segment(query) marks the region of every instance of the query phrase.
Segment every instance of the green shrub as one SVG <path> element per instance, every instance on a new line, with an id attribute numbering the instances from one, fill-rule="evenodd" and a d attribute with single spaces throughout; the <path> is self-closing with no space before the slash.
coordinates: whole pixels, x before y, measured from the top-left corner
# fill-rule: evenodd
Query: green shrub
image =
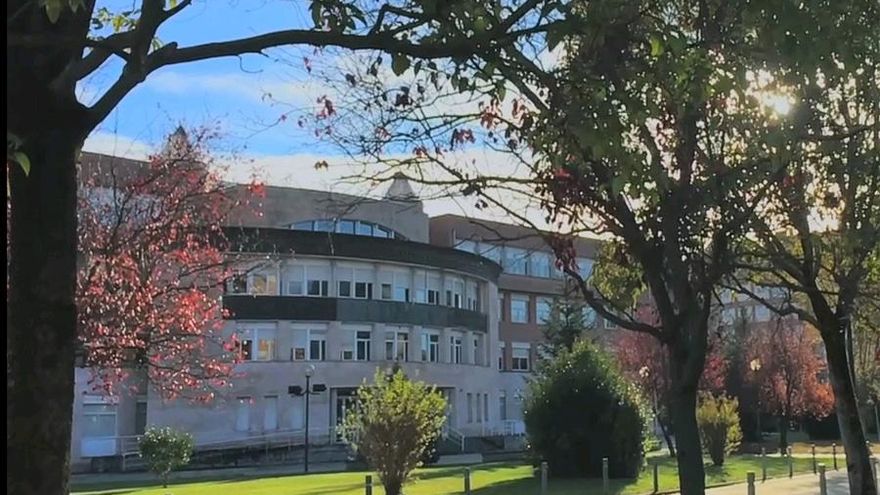
<path id="1" fill-rule="evenodd" d="M 139 445 L 140 454 L 147 464 L 150 470 L 160 476 L 163 482 L 163 487 L 167 487 L 169 476 L 172 471 L 189 463 L 193 449 L 193 440 L 191 435 L 185 432 L 177 431 L 169 427 L 150 427 L 143 436 Z"/>
<path id="2" fill-rule="evenodd" d="M 378 475 L 387 495 L 398 495 L 412 470 L 421 465 L 440 433 L 445 419 L 446 402 L 441 393 L 423 383 L 410 381 L 399 369 L 389 378 L 377 370 L 373 383 L 365 383 L 358 389 L 356 407 L 345 416 L 341 431 L 346 440 Z"/>
<path id="3" fill-rule="evenodd" d="M 609 457 L 609 472 L 612 477 L 636 477 L 643 463 L 643 444 L 647 429 L 647 411 L 635 387 L 624 379 L 608 355 L 587 340 L 576 344 L 571 352 L 564 352 L 542 366 L 539 373 L 530 381 L 524 402 L 525 423 L 531 451 L 538 459 L 548 461 L 553 476 L 601 476 L 603 457 Z"/>
<path id="4" fill-rule="evenodd" d="M 707 394 L 702 396 L 697 411 L 697 418 L 703 447 L 715 466 L 722 466 L 726 456 L 736 451 L 742 440 L 737 398 L 717 397 Z"/>

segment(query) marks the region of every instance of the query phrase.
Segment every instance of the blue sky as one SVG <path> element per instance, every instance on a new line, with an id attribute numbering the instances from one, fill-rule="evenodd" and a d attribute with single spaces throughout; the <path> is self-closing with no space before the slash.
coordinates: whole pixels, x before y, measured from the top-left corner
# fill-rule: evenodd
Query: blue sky
<path id="1" fill-rule="evenodd" d="M 312 52 L 307 47 L 273 51 L 268 58 L 257 55 L 203 61 L 160 69 L 129 94 L 97 131 L 106 138 L 114 134 L 120 143 L 129 140 L 154 144 L 179 123 L 192 126 L 219 124 L 225 142 L 229 147 L 254 153 L 274 155 L 292 153 L 304 150 L 315 151 L 315 143 L 309 141 L 291 125 L 267 128 L 282 112 L 263 96 L 267 92 L 285 102 L 296 102 L 305 92 L 300 89 L 315 82 L 309 80 L 302 63 L 302 57 Z M 308 27 L 307 1 L 253 0 L 203 0 L 196 2 L 167 23 L 159 32 L 161 42 L 176 41 L 182 46 L 249 36 L 273 30 Z M 81 99 L 87 104 L 118 75 L 118 64 L 110 63 L 82 83 L 80 90 Z"/>

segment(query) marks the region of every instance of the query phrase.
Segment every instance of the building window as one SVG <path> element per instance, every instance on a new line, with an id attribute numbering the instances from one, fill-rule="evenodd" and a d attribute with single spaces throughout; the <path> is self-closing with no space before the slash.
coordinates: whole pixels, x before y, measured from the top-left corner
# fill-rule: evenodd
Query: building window
<path id="1" fill-rule="evenodd" d="M 393 299 L 397 301 L 406 302 L 410 302 L 410 274 L 407 272 L 393 272 Z"/>
<path id="2" fill-rule="evenodd" d="M 356 331 L 356 338 L 355 346 L 356 354 L 356 360 L 361 361 L 370 361 L 371 341 L 371 332 L 367 331 Z"/>
<path id="3" fill-rule="evenodd" d="M 423 271 L 416 271 L 414 274 L 413 300 L 414 302 L 423 304 L 427 303 L 427 272 Z"/>
<path id="4" fill-rule="evenodd" d="M 264 397 L 264 415 L 263 430 L 266 431 L 278 430 L 278 397 L 273 395 Z"/>
<path id="5" fill-rule="evenodd" d="M 385 336 L 385 360 L 408 361 L 409 345 L 408 333 L 400 331 L 388 331 Z"/>
<path id="6" fill-rule="evenodd" d="M 484 407 L 483 408 L 484 418 L 483 418 L 485 422 L 489 422 L 489 398 L 488 394 L 483 394 L 483 403 Z"/>
<path id="7" fill-rule="evenodd" d="M 277 275 L 273 274 L 258 272 L 248 274 L 240 273 L 234 275 L 227 283 L 227 293 L 234 294 L 267 295 L 278 295 Z"/>
<path id="8" fill-rule="evenodd" d="M 247 328 L 239 330 L 240 336 L 237 343 L 237 350 L 241 361 L 270 361 L 275 359 L 275 355 L 276 333 L 274 328 Z M 256 352 L 253 351 L 256 346 Z"/>
<path id="9" fill-rule="evenodd" d="M 381 299 L 387 300 L 391 300 L 392 298 L 392 284 L 388 283 L 382 283 L 381 286 Z"/>
<path id="10" fill-rule="evenodd" d="M 475 242 L 466 240 L 460 240 L 455 244 L 455 249 L 463 251 L 470 253 L 477 253 L 477 245 Z"/>
<path id="11" fill-rule="evenodd" d="M 528 253 L 525 249 L 509 247 L 505 247 L 504 251 L 503 266 L 504 271 L 511 274 L 522 275 L 527 275 Z"/>
<path id="12" fill-rule="evenodd" d="M 481 353 L 482 347 L 480 343 L 482 339 L 478 336 L 473 338 L 473 361 L 472 361 L 474 365 L 482 365 L 482 359 L 479 358 Z"/>
<path id="13" fill-rule="evenodd" d="M 479 294 L 479 287 L 476 282 L 468 281 L 466 284 L 466 306 L 468 310 L 475 311 L 480 311 Z"/>
<path id="14" fill-rule="evenodd" d="M 507 421 L 507 398 L 505 390 L 499 390 L 499 419 L 503 421 Z"/>
<path id="15" fill-rule="evenodd" d="M 585 305 L 582 310 L 582 314 L 583 320 L 585 327 L 591 328 L 595 328 L 597 321 L 597 314 L 593 308 L 588 305 Z"/>
<path id="16" fill-rule="evenodd" d="M 504 370 L 505 368 L 505 345 L 503 342 L 499 344 L 498 366 L 498 370 Z"/>
<path id="17" fill-rule="evenodd" d="M 309 332 L 309 360 L 314 361 L 326 361 L 326 336 L 322 333 L 315 333 Z"/>
<path id="18" fill-rule="evenodd" d="M 361 299 L 373 299 L 373 270 L 365 268 L 356 268 L 354 271 L 354 297 Z"/>
<path id="19" fill-rule="evenodd" d="M 499 265 L 503 265 L 502 260 L 502 247 L 482 242 L 478 244 L 478 251 L 480 255 L 489 259 L 499 264 Z"/>
<path id="20" fill-rule="evenodd" d="M 428 304 L 430 304 L 439 305 L 440 299 L 439 291 L 430 289 L 427 292 L 427 296 Z"/>
<path id="21" fill-rule="evenodd" d="M 226 292 L 229 294 L 247 294 L 247 274 L 239 272 L 235 272 L 227 281 L 226 286 Z"/>
<path id="22" fill-rule="evenodd" d="M 421 337 L 421 357 L 423 362 L 439 362 L 439 346 L 440 336 L 436 334 L 423 333 Z"/>
<path id="23" fill-rule="evenodd" d="M 248 431 L 250 426 L 250 420 L 251 398 L 247 396 L 237 397 L 236 426 L 236 431 Z"/>
<path id="24" fill-rule="evenodd" d="M 549 278 L 551 275 L 551 255 L 548 253 L 539 251 L 530 253 L 529 266 L 529 275 L 534 277 Z"/>
<path id="25" fill-rule="evenodd" d="M 771 312 L 766 306 L 760 305 L 755 307 L 755 321 L 759 322 L 763 322 L 771 320 Z"/>
<path id="26" fill-rule="evenodd" d="M 457 279 L 453 281 L 453 307 L 458 308 L 463 308 L 464 286 L 464 282 Z"/>
<path id="27" fill-rule="evenodd" d="M 546 324 L 550 318 L 552 309 L 552 299 L 547 297 L 538 297 L 536 303 L 536 322 L 539 324 Z"/>
<path id="28" fill-rule="evenodd" d="M 527 344 L 519 344 L 521 345 L 514 344 L 512 351 L 512 371 L 530 371 L 530 349 Z"/>
<path id="29" fill-rule="evenodd" d="M 479 394 L 476 394 L 476 405 L 475 409 L 476 409 L 475 413 L 477 423 L 481 423 L 482 421 L 482 407 L 481 394 L 477 393 Z"/>
<path id="30" fill-rule="evenodd" d="M 473 397 L 471 393 L 467 393 L 466 395 L 467 403 L 467 422 L 472 424 L 473 420 Z"/>
<path id="31" fill-rule="evenodd" d="M 462 360 L 462 340 L 461 336 L 450 336 L 450 362 L 454 364 L 461 364 Z"/>
<path id="32" fill-rule="evenodd" d="M 88 438 L 115 437 L 117 434 L 117 408 L 116 404 L 105 402 L 105 398 L 98 396 L 90 396 L 85 398 L 82 408 L 84 421 L 83 432 L 82 436 Z"/>
<path id="33" fill-rule="evenodd" d="M 285 272 L 287 295 L 301 296 L 305 294 L 304 287 L 305 271 L 305 267 L 300 265 L 295 265 L 287 268 Z"/>
<path id="34" fill-rule="evenodd" d="M 512 295 L 510 299 L 511 313 L 511 322 L 518 323 L 529 323 L 529 297 L 522 295 Z"/>
<path id="35" fill-rule="evenodd" d="M 337 222 L 337 226 L 336 230 L 338 233 L 349 234 L 355 234 L 355 222 L 351 220 L 341 220 Z"/>

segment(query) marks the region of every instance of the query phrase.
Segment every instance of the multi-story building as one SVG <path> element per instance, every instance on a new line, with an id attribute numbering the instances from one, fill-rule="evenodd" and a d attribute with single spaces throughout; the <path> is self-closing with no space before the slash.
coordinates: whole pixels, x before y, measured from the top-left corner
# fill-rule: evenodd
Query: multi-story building
<path id="1" fill-rule="evenodd" d="M 172 425 L 193 434 L 197 445 L 242 442 L 272 436 L 295 435 L 306 427 L 305 395 L 290 393 L 305 387 L 307 370 L 315 393 L 309 396 L 309 430 L 313 437 L 335 442 L 335 428 L 350 406 L 356 388 L 376 372 L 398 366 L 410 376 L 437 386 L 448 399 L 448 426 L 459 436 L 523 433 L 521 400 L 526 378 L 539 360 L 543 322 L 549 317 L 553 300 L 567 293 L 565 276 L 555 266 L 553 253 L 538 234 L 528 228 L 452 215 L 429 218 L 405 178 L 397 177 L 382 200 L 294 188 L 267 187 L 259 216 L 248 210 L 235 215 L 227 231 L 242 271 L 228 283 L 222 302 L 231 315 L 225 326 L 226 336 L 237 335 L 241 361 L 232 388 L 207 405 L 183 400 L 164 402 L 145 385 L 131 388 L 141 391 L 109 399 L 92 391 L 87 370 L 77 369 L 72 450 L 74 465 L 88 465 L 89 459 L 116 456 L 134 450 L 136 437 L 149 425 Z M 94 179 L 113 169 L 117 175 L 135 173 L 140 162 L 84 152 L 80 175 Z M 576 241 L 578 270 L 588 278 L 600 241 L 583 238 Z M 752 303 L 727 301 L 721 324 L 747 310 L 756 321 L 766 318 L 765 310 Z M 613 328 L 587 308 L 584 315 L 591 328 Z"/>
<path id="2" fill-rule="evenodd" d="M 305 386 L 307 369 L 318 392 L 309 396 L 309 431 L 314 438 L 334 439 L 335 428 L 351 405 L 356 388 L 376 372 L 398 366 L 410 376 L 437 386 L 448 399 L 448 426 L 459 437 L 523 432 L 519 402 L 525 374 L 533 369 L 541 336 L 539 328 L 553 296 L 562 293 L 562 275 L 553 268 L 552 255 L 536 239 L 493 239 L 482 230 L 483 226 L 460 217 L 429 218 L 404 177 L 395 180 L 382 200 L 286 187 L 267 187 L 259 216 L 246 210 L 236 215 L 227 231 L 241 270 L 227 285 L 222 304 L 231 313 L 224 332 L 237 337 L 241 361 L 231 388 L 208 405 L 182 400 L 164 401 L 143 386 L 141 394 L 109 398 L 90 392 L 87 370 L 78 370 L 72 453 L 74 460 L 117 455 L 133 448 L 134 439 L 148 425 L 171 425 L 192 433 L 197 445 L 248 440 L 262 436 L 301 431 L 305 426 L 305 396 L 289 393 Z M 84 153 L 82 167 L 136 167 L 136 162 Z"/>

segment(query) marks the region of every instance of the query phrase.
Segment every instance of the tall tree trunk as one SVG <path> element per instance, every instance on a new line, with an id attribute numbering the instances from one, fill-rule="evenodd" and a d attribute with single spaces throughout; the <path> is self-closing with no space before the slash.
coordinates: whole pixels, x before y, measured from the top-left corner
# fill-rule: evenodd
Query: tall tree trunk
<path id="1" fill-rule="evenodd" d="M 698 426 L 696 419 L 696 405 L 697 399 L 696 386 L 678 388 L 673 385 L 671 401 L 673 405 L 672 418 L 673 427 L 677 449 L 677 455 L 680 489 L 682 495 L 690 495 L 703 494 L 705 490 L 705 475 L 701 445 Z"/>
<path id="2" fill-rule="evenodd" d="M 677 339 L 669 345 L 670 398 L 672 427 L 675 435 L 680 492 L 683 495 L 702 495 L 705 491 L 705 474 L 700 437 L 696 414 L 698 384 L 705 362 L 706 349 L 704 340 L 696 334 L 700 330 L 695 327 L 685 331 L 691 339 Z M 695 319 L 692 324 L 696 326 L 700 323 Z"/>
<path id="3" fill-rule="evenodd" d="M 852 382 L 846 348 L 845 335 L 844 331 L 836 324 L 825 327 L 821 331 L 825 345 L 831 385 L 834 392 L 837 416 L 845 452 L 850 485 L 850 494 L 855 495 L 877 495 L 877 488 L 871 466 L 870 453 L 866 444 L 867 439 L 860 415 L 853 382 Z"/>
<path id="4" fill-rule="evenodd" d="M 788 442 L 788 438 L 789 422 L 787 417 L 783 415 L 779 415 L 779 430 L 780 434 L 779 439 L 779 450 L 781 455 L 783 455 L 787 452 Z"/>
<path id="5" fill-rule="evenodd" d="M 19 45 L 7 47 L 7 130 L 19 138 L 30 163 L 29 176 L 17 164 L 9 167 L 10 202 L 7 325 L 8 362 L 7 367 L 7 492 L 16 495 L 59 495 L 68 493 L 68 484 L 74 378 L 74 356 L 76 340 L 76 314 L 74 300 L 76 273 L 76 155 L 93 123 L 75 97 L 75 79 L 62 76 L 72 61 L 80 59 L 83 49 L 74 42 L 57 45 L 36 47 Z M 64 39 L 82 39 L 88 30 L 93 1 L 89 0 L 73 14 L 67 6 L 57 22 L 49 22 L 41 3 L 13 0 L 7 3 L 7 16 L 16 13 L 16 20 L 7 30 L 23 36 L 58 36 Z"/>
<path id="6" fill-rule="evenodd" d="M 7 463 L 7 491 L 13 494 L 67 494 L 68 483 L 74 379 L 74 357 L 76 338 L 74 290 L 76 272 L 75 161 L 79 140 L 64 131 L 53 130 L 24 148 L 31 161 L 31 174 L 26 178 L 20 169 L 13 169 L 10 174 L 12 196 L 9 304 L 7 314 L 8 342 L 12 358 L 7 384 L 8 416 Z"/>

